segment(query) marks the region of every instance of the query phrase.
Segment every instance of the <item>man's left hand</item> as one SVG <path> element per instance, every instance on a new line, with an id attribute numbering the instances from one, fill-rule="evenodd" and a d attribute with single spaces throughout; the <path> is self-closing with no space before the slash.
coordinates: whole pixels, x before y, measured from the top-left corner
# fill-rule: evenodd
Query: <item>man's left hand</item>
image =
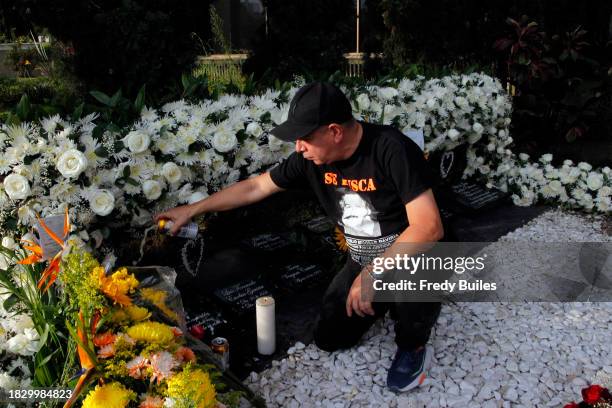
<path id="1" fill-rule="evenodd" d="M 374 296 L 373 287 L 372 288 L 373 281 L 372 277 L 368 274 L 367 269 L 364 269 L 354 280 L 349 291 L 346 302 L 346 311 L 348 316 L 351 318 L 353 311 L 359 316 L 363 318 L 366 314 L 374 317 L 375 313 L 372 307 L 372 301 Z"/>

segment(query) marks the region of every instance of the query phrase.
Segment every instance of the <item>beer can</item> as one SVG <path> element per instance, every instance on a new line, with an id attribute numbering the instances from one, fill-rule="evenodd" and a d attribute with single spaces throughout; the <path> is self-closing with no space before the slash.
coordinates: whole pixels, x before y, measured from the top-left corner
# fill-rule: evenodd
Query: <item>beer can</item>
<path id="1" fill-rule="evenodd" d="M 212 340 L 211 345 L 211 349 L 214 353 L 218 355 L 220 360 L 222 369 L 225 370 L 229 367 L 229 343 L 227 339 L 222 337 L 217 337 Z"/>

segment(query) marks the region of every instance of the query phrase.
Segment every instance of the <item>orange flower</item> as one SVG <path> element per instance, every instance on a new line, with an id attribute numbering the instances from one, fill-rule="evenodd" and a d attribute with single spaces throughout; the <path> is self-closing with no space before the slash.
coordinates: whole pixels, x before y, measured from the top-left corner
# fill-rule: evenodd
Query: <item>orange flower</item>
<path id="1" fill-rule="evenodd" d="M 116 337 L 113 333 L 109 332 L 104 332 L 106 333 L 99 334 L 94 337 L 93 342 L 95 346 L 100 347 L 101 347 L 114 343 L 116 339 Z"/>
<path id="2" fill-rule="evenodd" d="M 138 379 L 143 379 L 146 374 L 146 370 L 149 366 L 149 360 L 141 356 L 137 356 L 125 365 L 127 367 L 129 376 Z"/>
<path id="3" fill-rule="evenodd" d="M 139 408 L 163 408 L 164 404 L 164 398 L 162 397 L 156 396 L 146 395 L 140 403 Z"/>
<path id="4" fill-rule="evenodd" d="M 102 346 L 97 352 L 98 357 L 103 358 L 110 358 L 114 356 L 116 351 L 113 343 Z"/>
<path id="5" fill-rule="evenodd" d="M 196 357 L 194 353 L 190 348 L 182 346 L 174 354 L 174 355 L 179 361 L 184 362 L 190 362 L 195 363 L 196 361 Z"/>
<path id="6" fill-rule="evenodd" d="M 97 276 L 101 290 L 104 294 L 115 302 L 123 306 L 127 306 L 131 305 L 131 299 L 128 295 L 140 284 L 133 274 L 128 273 L 126 268 L 121 268 L 115 272 L 110 276 L 106 276 L 105 272 L 103 267 L 96 267 L 93 271 L 94 276 Z"/>

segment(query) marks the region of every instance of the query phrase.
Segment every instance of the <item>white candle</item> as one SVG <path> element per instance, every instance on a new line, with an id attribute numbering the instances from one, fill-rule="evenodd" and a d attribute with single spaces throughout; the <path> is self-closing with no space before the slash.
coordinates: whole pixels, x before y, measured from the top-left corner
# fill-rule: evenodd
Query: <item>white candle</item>
<path id="1" fill-rule="evenodd" d="M 276 344 L 275 319 L 275 302 L 273 298 L 269 296 L 266 296 L 256 299 L 256 317 L 257 339 L 257 348 L 259 353 L 263 355 L 270 355 L 274 353 Z"/>

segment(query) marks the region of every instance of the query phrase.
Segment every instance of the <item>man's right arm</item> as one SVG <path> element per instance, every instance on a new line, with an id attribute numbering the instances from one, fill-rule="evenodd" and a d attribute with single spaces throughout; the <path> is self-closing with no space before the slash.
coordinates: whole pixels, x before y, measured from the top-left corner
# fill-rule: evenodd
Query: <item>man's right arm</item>
<path id="1" fill-rule="evenodd" d="M 273 194 L 283 190 L 274 183 L 268 172 L 260 175 L 234 184 L 204 199 L 192 204 L 176 207 L 156 215 L 153 220 L 167 219 L 172 221 L 174 225 L 170 231 L 173 236 L 179 229 L 195 216 L 209 212 L 223 211 L 241 207 L 260 201 Z"/>

